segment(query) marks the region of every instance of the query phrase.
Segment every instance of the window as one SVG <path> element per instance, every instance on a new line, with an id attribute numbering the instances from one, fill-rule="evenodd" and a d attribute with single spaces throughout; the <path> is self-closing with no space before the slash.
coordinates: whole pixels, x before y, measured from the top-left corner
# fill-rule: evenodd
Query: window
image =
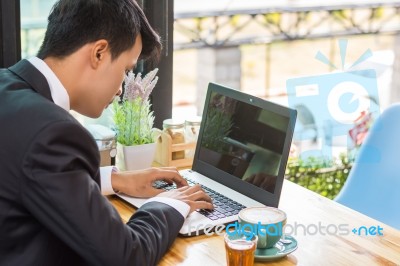
<path id="1" fill-rule="evenodd" d="M 28 58 L 35 55 L 39 49 L 45 34 L 45 30 L 47 26 L 47 18 L 50 11 L 53 5 L 57 1 L 53 0 L 20 0 L 21 6 L 20 5 L 21 17 L 21 58 Z"/>
<path id="2" fill-rule="evenodd" d="M 7 67 L 12 65 L 22 58 L 28 58 L 36 54 L 42 42 L 47 24 L 47 17 L 52 7 L 56 0 L 16 0 L 14 1 L 0 1 L 0 67 Z M 137 0 L 142 6 L 150 22 L 159 33 L 164 41 L 164 50 L 160 61 L 157 66 L 160 69 L 158 73 L 159 81 L 157 85 L 160 89 L 155 89 L 152 95 L 153 107 L 155 114 L 155 126 L 161 129 L 163 120 L 171 117 L 172 111 L 172 71 L 173 41 L 172 37 L 173 25 L 173 0 Z M 144 70 L 147 71 L 155 67 L 155 66 L 144 64 Z"/>

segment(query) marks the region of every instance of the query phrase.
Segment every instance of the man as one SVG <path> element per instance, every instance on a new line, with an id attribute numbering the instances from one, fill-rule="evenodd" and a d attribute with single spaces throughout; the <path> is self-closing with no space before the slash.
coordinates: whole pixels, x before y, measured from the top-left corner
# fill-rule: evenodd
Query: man
<path id="1" fill-rule="evenodd" d="M 53 8 L 44 40 L 37 57 L 22 61 L 7 69 L 0 69 L 0 265 L 154 265 L 169 248 L 188 214 L 198 208 L 212 208 L 211 199 L 198 187 L 188 187 L 186 182 L 175 169 L 165 168 L 122 173 L 114 172 L 110 178 L 111 168 L 99 170 L 99 155 L 97 147 L 91 136 L 69 113 L 70 109 L 90 117 L 98 117 L 106 106 L 120 93 L 125 71 L 133 69 L 140 56 L 146 58 L 158 53 L 161 46 L 158 37 L 151 28 L 141 10 L 133 0 L 60 0 Z M 151 199 L 139 209 L 124 226 L 118 214 L 105 197 L 101 195 L 100 186 L 104 188 L 140 197 L 158 196 Z M 151 187 L 155 180 L 164 180 L 177 183 L 179 189 L 169 192 L 162 192 Z"/>

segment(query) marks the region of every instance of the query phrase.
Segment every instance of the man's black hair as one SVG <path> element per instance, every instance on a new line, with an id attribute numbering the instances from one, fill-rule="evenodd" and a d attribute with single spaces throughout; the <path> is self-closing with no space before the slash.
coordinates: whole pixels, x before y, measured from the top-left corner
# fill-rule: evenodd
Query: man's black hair
<path id="1" fill-rule="evenodd" d="M 138 35 L 141 34 L 143 46 L 141 54 L 142 59 L 150 58 L 154 59 L 158 58 L 161 49 L 161 45 L 159 37 L 152 28 L 146 18 L 143 11 L 134 0 L 59 0 L 53 7 L 48 19 L 48 24 L 45 37 L 37 56 L 42 59 L 52 56 L 60 58 L 68 56 L 86 44 L 102 39 L 109 41 L 111 55 L 113 60 L 117 58 L 121 53 L 132 48 Z"/>

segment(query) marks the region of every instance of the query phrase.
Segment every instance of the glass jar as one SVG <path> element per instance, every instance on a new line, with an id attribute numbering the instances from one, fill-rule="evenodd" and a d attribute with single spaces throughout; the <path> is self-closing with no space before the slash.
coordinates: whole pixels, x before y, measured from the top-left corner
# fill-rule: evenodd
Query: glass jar
<path id="1" fill-rule="evenodd" d="M 163 131 L 169 134 L 172 140 L 172 144 L 186 143 L 185 142 L 185 136 L 184 129 L 185 123 L 183 120 L 173 119 L 167 119 L 163 121 Z M 172 160 L 181 159 L 185 158 L 185 151 L 184 150 L 180 151 L 172 152 Z"/>
<path id="2" fill-rule="evenodd" d="M 201 116 L 196 116 L 186 119 L 185 124 L 185 139 L 186 143 L 196 143 L 198 138 L 200 128 L 201 120 Z M 194 156 L 195 149 L 194 148 L 192 149 L 187 149 L 185 152 L 186 158 L 193 158 Z"/>

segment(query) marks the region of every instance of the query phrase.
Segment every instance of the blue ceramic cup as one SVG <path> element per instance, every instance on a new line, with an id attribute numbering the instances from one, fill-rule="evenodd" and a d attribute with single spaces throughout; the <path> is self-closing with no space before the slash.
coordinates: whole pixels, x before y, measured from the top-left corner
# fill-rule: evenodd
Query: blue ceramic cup
<path id="1" fill-rule="evenodd" d="M 257 245 L 257 249 L 261 249 L 270 248 L 274 246 L 279 240 L 282 236 L 284 231 L 284 227 L 286 224 L 287 216 L 285 212 L 277 208 L 269 207 L 250 207 L 244 209 L 239 212 L 238 217 L 238 225 L 236 229 L 241 232 L 244 232 L 249 235 L 253 234 L 258 236 L 258 240 Z"/>

